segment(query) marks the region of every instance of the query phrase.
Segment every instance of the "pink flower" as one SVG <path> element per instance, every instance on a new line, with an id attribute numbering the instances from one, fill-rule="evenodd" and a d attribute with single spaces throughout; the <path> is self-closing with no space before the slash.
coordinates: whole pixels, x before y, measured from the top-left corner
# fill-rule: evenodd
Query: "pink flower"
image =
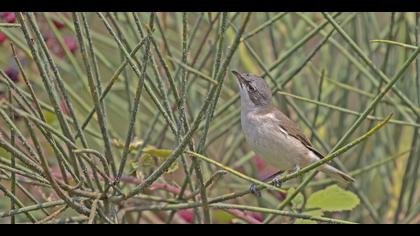
<path id="1" fill-rule="evenodd" d="M 258 212 L 250 212 L 249 215 L 250 215 L 255 219 L 262 222 L 264 219 L 264 217 L 262 213 Z"/>
<path id="2" fill-rule="evenodd" d="M 65 115 L 69 115 L 69 110 L 66 103 L 64 99 L 63 98 L 60 102 L 60 107 L 63 112 Z"/>
<path id="3" fill-rule="evenodd" d="M 44 36 L 48 47 L 54 54 L 63 59 L 66 54 L 65 53 L 65 52 L 59 43 L 57 39 L 52 34 L 51 36 L 51 32 L 44 32 Z M 78 48 L 78 46 L 77 42 L 74 37 L 70 36 L 64 36 L 63 39 L 65 45 L 69 50 L 71 53 L 75 53 Z"/>
<path id="4" fill-rule="evenodd" d="M 266 167 L 266 163 L 265 162 L 260 156 L 256 155 L 255 155 L 253 159 L 254 159 L 254 162 L 256 166 L 258 172 L 259 172 L 263 171 Z"/>
<path id="5" fill-rule="evenodd" d="M 76 53 L 74 52 L 78 49 L 78 45 L 77 42 L 74 37 L 69 36 L 65 36 L 64 38 L 64 42 L 69 50 L 70 50 L 71 53 Z"/>
<path id="6" fill-rule="evenodd" d="M 16 17 L 14 13 L 12 12 L 3 12 L 0 17 L 6 22 L 9 23 L 15 23 L 16 21 Z"/>
<path id="7" fill-rule="evenodd" d="M 193 213 L 192 209 L 182 209 L 184 210 L 179 210 L 178 213 L 179 216 L 188 223 L 193 223 Z"/>
<path id="8" fill-rule="evenodd" d="M 19 80 L 19 73 L 18 69 L 12 66 L 10 67 L 5 70 L 5 74 L 14 82 L 18 82 Z"/>

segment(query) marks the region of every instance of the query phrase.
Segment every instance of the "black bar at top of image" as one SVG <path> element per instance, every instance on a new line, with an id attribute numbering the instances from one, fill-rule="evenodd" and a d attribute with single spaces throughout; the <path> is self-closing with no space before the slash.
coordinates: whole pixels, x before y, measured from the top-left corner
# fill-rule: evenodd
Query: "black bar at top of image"
<path id="1" fill-rule="evenodd" d="M 407 0 L 392 1 L 388 0 L 313 0 L 217 0 L 12 0 L 2 0 L 0 6 L 0 11 L 78 11 L 181 11 L 249 11 L 253 12 L 260 11 L 326 11 L 330 12 L 341 11 L 404 11 L 420 11 L 420 4 Z"/>

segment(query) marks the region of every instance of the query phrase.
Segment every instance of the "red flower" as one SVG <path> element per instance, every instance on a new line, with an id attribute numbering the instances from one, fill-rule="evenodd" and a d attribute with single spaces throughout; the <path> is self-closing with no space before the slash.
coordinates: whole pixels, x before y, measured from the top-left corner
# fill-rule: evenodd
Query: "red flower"
<path id="1" fill-rule="evenodd" d="M 0 34 L 0 44 L 2 44 L 7 38 L 7 36 L 5 34 L 1 33 Z"/>
<path id="2" fill-rule="evenodd" d="M 12 12 L 3 12 L 1 15 L 1 17 L 5 22 L 10 23 L 15 23 L 16 21 L 16 17 L 14 13 Z"/>
<path id="3" fill-rule="evenodd" d="M 256 168 L 259 178 L 262 179 L 266 178 L 279 171 L 278 169 L 270 165 L 265 161 L 259 155 L 255 155 L 252 160 Z"/>
<path id="4" fill-rule="evenodd" d="M 53 23 L 57 29 L 63 29 L 65 26 L 65 24 L 59 21 L 55 20 L 53 20 Z"/>
<path id="5" fill-rule="evenodd" d="M 178 211 L 178 215 L 187 222 L 189 223 L 193 223 L 193 213 L 192 209 L 183 209 Z"/>

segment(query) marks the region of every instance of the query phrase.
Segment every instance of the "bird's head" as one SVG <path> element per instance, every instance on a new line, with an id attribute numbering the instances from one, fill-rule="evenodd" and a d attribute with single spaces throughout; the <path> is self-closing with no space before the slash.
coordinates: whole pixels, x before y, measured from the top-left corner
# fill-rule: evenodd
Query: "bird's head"
<path id="1" fill-rule="evenodd" d="M 272 95 L 271 90 L 266 81 L 262 78 L 253 74 L 247 73 L 242 73 L 235 71 L 231 71 L 237 79 L 237 83 L 240 90 L 241 100 L 242 104 L 247 106 L 248 108 L 252 108 L 265 107 L 271 105 Z"/>

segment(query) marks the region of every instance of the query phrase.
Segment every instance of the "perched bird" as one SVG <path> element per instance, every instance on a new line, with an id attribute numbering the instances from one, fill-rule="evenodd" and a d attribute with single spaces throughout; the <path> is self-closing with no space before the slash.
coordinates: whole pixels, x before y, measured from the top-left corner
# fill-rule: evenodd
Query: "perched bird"
<path id="1" fill-rule="evenodd" d="M 272 105 L 272 94 L 270 88 L 265 80 L 255 75 L 248 73 L 240 73 L 236 71 L 231 72 L 236 76 L 241 98 L 241 125 L 247 141 L 256 154 L 257 154 L 270 165 L 274 166 L 280 170 L 296 170 L 319 160 L 324 157 L 321 153 L 314 148 L 309 140 L 299 129 L 297 125 L 278 109 Z M 328 164 L 325 164 L 319 167 L 319 170 L 325 173 L 341 183 L 346 184 L 355 180 L 352 177 Z M 251 190 L 254 194 L 259 195 L 255 185 L 251 185 Z M 275 178 L 273 181 L 275 185 L 280 185 L 279 179 Z"/>

